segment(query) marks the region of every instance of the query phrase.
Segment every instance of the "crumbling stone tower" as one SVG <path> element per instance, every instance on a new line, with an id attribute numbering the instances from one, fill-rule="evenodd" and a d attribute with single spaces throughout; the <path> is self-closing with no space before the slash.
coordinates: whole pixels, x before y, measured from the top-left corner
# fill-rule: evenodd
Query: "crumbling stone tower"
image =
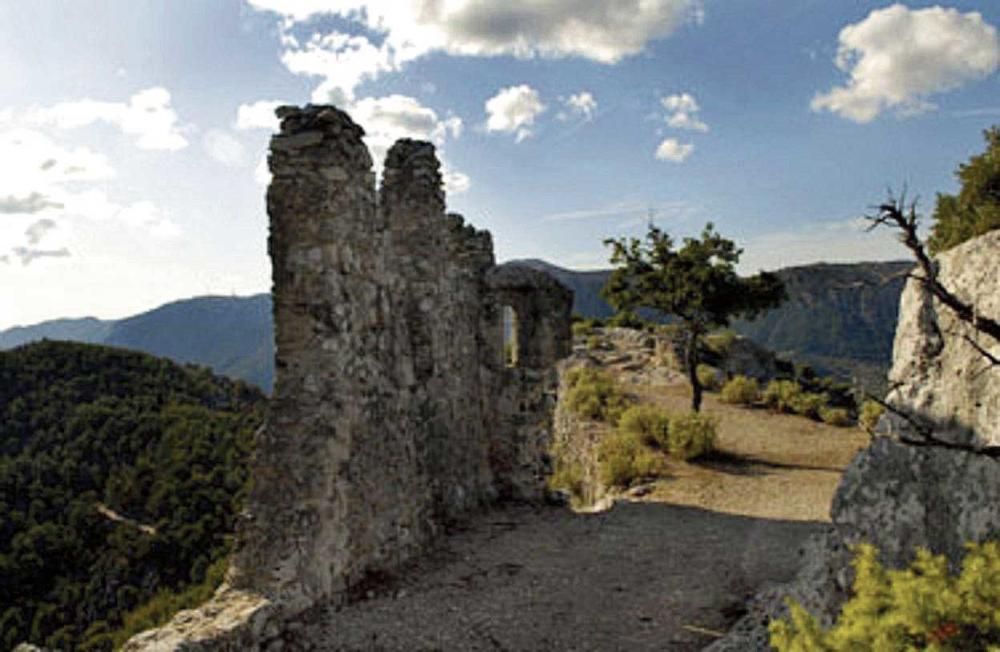
<path id="1" fill-rule="evenodd" d="M 258 438 L 252 472 L 253 484 L 230 582 L 235 589 L 257 593 L 292 612 L 323 601 L 336 600 L 366 573 L 393 568 L 423 549 L 444 524 L 502 496 L 537 500 L 543 491 L 544 455 L 557 383 L 553 364 L 569 352 L 571 292 L 541 272 L 507 266 L 495 267 L 490 234 L 464 225 L 462 217 L 446 213 L 439 164 L 431 144 L 402 139 L 389 151 L 379 192 L 361 129 L 342 111 L 326 106 L 281 107 L 281 132 L 272 138 L 270 162 L 273 180 L 268 191 L 276 348 L 276 380 L 269 422 Z M 519 362 L 513 369 L 504 363 L 502 309 L 506 304 L 518 312 Z"/>

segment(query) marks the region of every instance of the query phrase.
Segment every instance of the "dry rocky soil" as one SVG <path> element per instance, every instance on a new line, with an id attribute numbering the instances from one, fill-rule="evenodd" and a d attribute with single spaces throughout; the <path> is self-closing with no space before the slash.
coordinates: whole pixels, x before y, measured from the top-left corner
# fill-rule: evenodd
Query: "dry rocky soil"
<path id="1" fill-rule="evenodd" d="M 372 581 L 347 608 L 316 610 L 294 636 L 323 650 L 494 650 L 527 651 L 574 650 L 698 650 L 711 643 L 739 616 L 746 597 L 765 584 L 790 580 L 800 564 L 799 545 L 826 526 L 830 501 L 844 467 L 868 439 L 857 428 L 834 428 L 802 418 L 727 406 L 708 394 L 704 410 L 720 417 L 719 452 L 711 459 L 690 464 L 673 462 L 666 477 L 622 496 L 604 511 L 577 513 L 566 507 L 509 506 L 483 514 L 443 538 L 437 550 L 397 575 Z M 611 367 L 629 390 L 645 400 L 683 411 L 689 399 L 683 380 L 675 372 L 645 373 L 624 362 L 620 368 Z"/>

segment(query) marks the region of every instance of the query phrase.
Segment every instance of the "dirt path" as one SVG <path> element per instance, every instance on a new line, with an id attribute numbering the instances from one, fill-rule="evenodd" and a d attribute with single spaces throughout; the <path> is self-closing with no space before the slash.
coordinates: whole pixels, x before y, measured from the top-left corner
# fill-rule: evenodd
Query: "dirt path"
<path id="1" fill-rule="evenodd" d="M 709 394 L 703 409 L 720 418 L 719 454 L 695 464 L 671 462 L 667 476 L 620 501 L 605 513 L 577 514 L 566 508 L 507 507 L 478 517 L 467 528 L 442 539 L 439 550 L 396 577 L 379 582 L 364 598 L 341 610 L 318 610 L 297 636 L 300 641 L 322 641 L 317 650 L 555 651 L 560 650 L 700 650 L 737 619 L 746 597 L 767 583 L 789 581 L 798 569 L 800 544 L 825 527 L 830 502 L 843 468 L 868 439 L 856 429 L 835 428 L 804 419 L 723 405 Z M 687 410 L 688 391 L 677 374 L 648 375 L 625 356 L 616 374 L 638 398 L 676 410 Z"/>
<path id="2" fill-rule="evenodd" d="M 322 641 L 319 650 L 501 650 L 534 651 L 575 650 L 699 650 L 715 638 L 706 631 L 723 631 L 735 618 L 746 595 L 764 582 L 790 579 L 797 567 L 796 547 L 809 535 L 822 528 L 821 524 L 749 518 L 663 504 L 621 502 L 608 512 L 584 515 L 562 508 L 509 508 L 485 514 L 467 530 L 446 538 L 441 549 L 396 579 L 383 584 L 371 596 L 340 611 L 314 613 L 314 623 L 301 632 L 302 640 Z"/>

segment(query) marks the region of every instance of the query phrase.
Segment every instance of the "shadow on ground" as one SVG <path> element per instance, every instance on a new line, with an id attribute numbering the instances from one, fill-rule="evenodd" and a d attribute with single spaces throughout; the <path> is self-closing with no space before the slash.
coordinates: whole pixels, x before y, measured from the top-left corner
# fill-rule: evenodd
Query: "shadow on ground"
<path id="1" fill-rule="evenodd" d="M 506 507 L 486 513 L 442 540 L 437 550 L 400 574 L 371 583 L 360 600 L 340 610 L 318 609 L 298 633 L 299 640 L 320 641 L 319 650 L 454 650 L 458 651 L 649 650 L 698 650 L 715 640 L 711 632 L 722 632 L 738 617 L 745 598 L 766 583 L 786 581 L 794 575 L 800 562 L 799 547 L 809 535 L 822 531 L 825 524 L 750 518 L 658 503 L 620 502 L 607 512 L 582 515 L 563 508 Z"/>

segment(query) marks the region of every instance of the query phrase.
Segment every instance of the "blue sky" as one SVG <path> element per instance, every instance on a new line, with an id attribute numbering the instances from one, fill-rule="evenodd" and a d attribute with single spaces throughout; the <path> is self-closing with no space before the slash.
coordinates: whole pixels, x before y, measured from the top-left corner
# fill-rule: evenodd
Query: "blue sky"
<path id="1" fill-rule="evenodd" d="M 450 207 L 493 234 L 499 260 L 536 256 L 567 267 L 586 268 L 605 265 L 604 237 L 642 235 L 648 217 L 679 237 L 698 232 L 707 220 L 744 246 L 743 269 L 748 272 L 810 262 L 892 259 L 907 255 L 888 233 L 864 234 L 856 219 L 887 190 L 907 185 L 929 213 L 935 193 L 955 191 L 954 167 L 983 148 L 981 130 L 999 122 L 1000 4 L 983 1 L 881 3 L 789 0 L 217 0 L 200 2 L 42 0 L 0 6 L 0 328 L 64 316 L 121 317 L 179 298 L 203 294 L 248 294 L 269 289 L 263 163 L 275 103 L 335 102 L 366 127 L 376 159 L 399 136 L 433 139 L 447 168 Z"/>

